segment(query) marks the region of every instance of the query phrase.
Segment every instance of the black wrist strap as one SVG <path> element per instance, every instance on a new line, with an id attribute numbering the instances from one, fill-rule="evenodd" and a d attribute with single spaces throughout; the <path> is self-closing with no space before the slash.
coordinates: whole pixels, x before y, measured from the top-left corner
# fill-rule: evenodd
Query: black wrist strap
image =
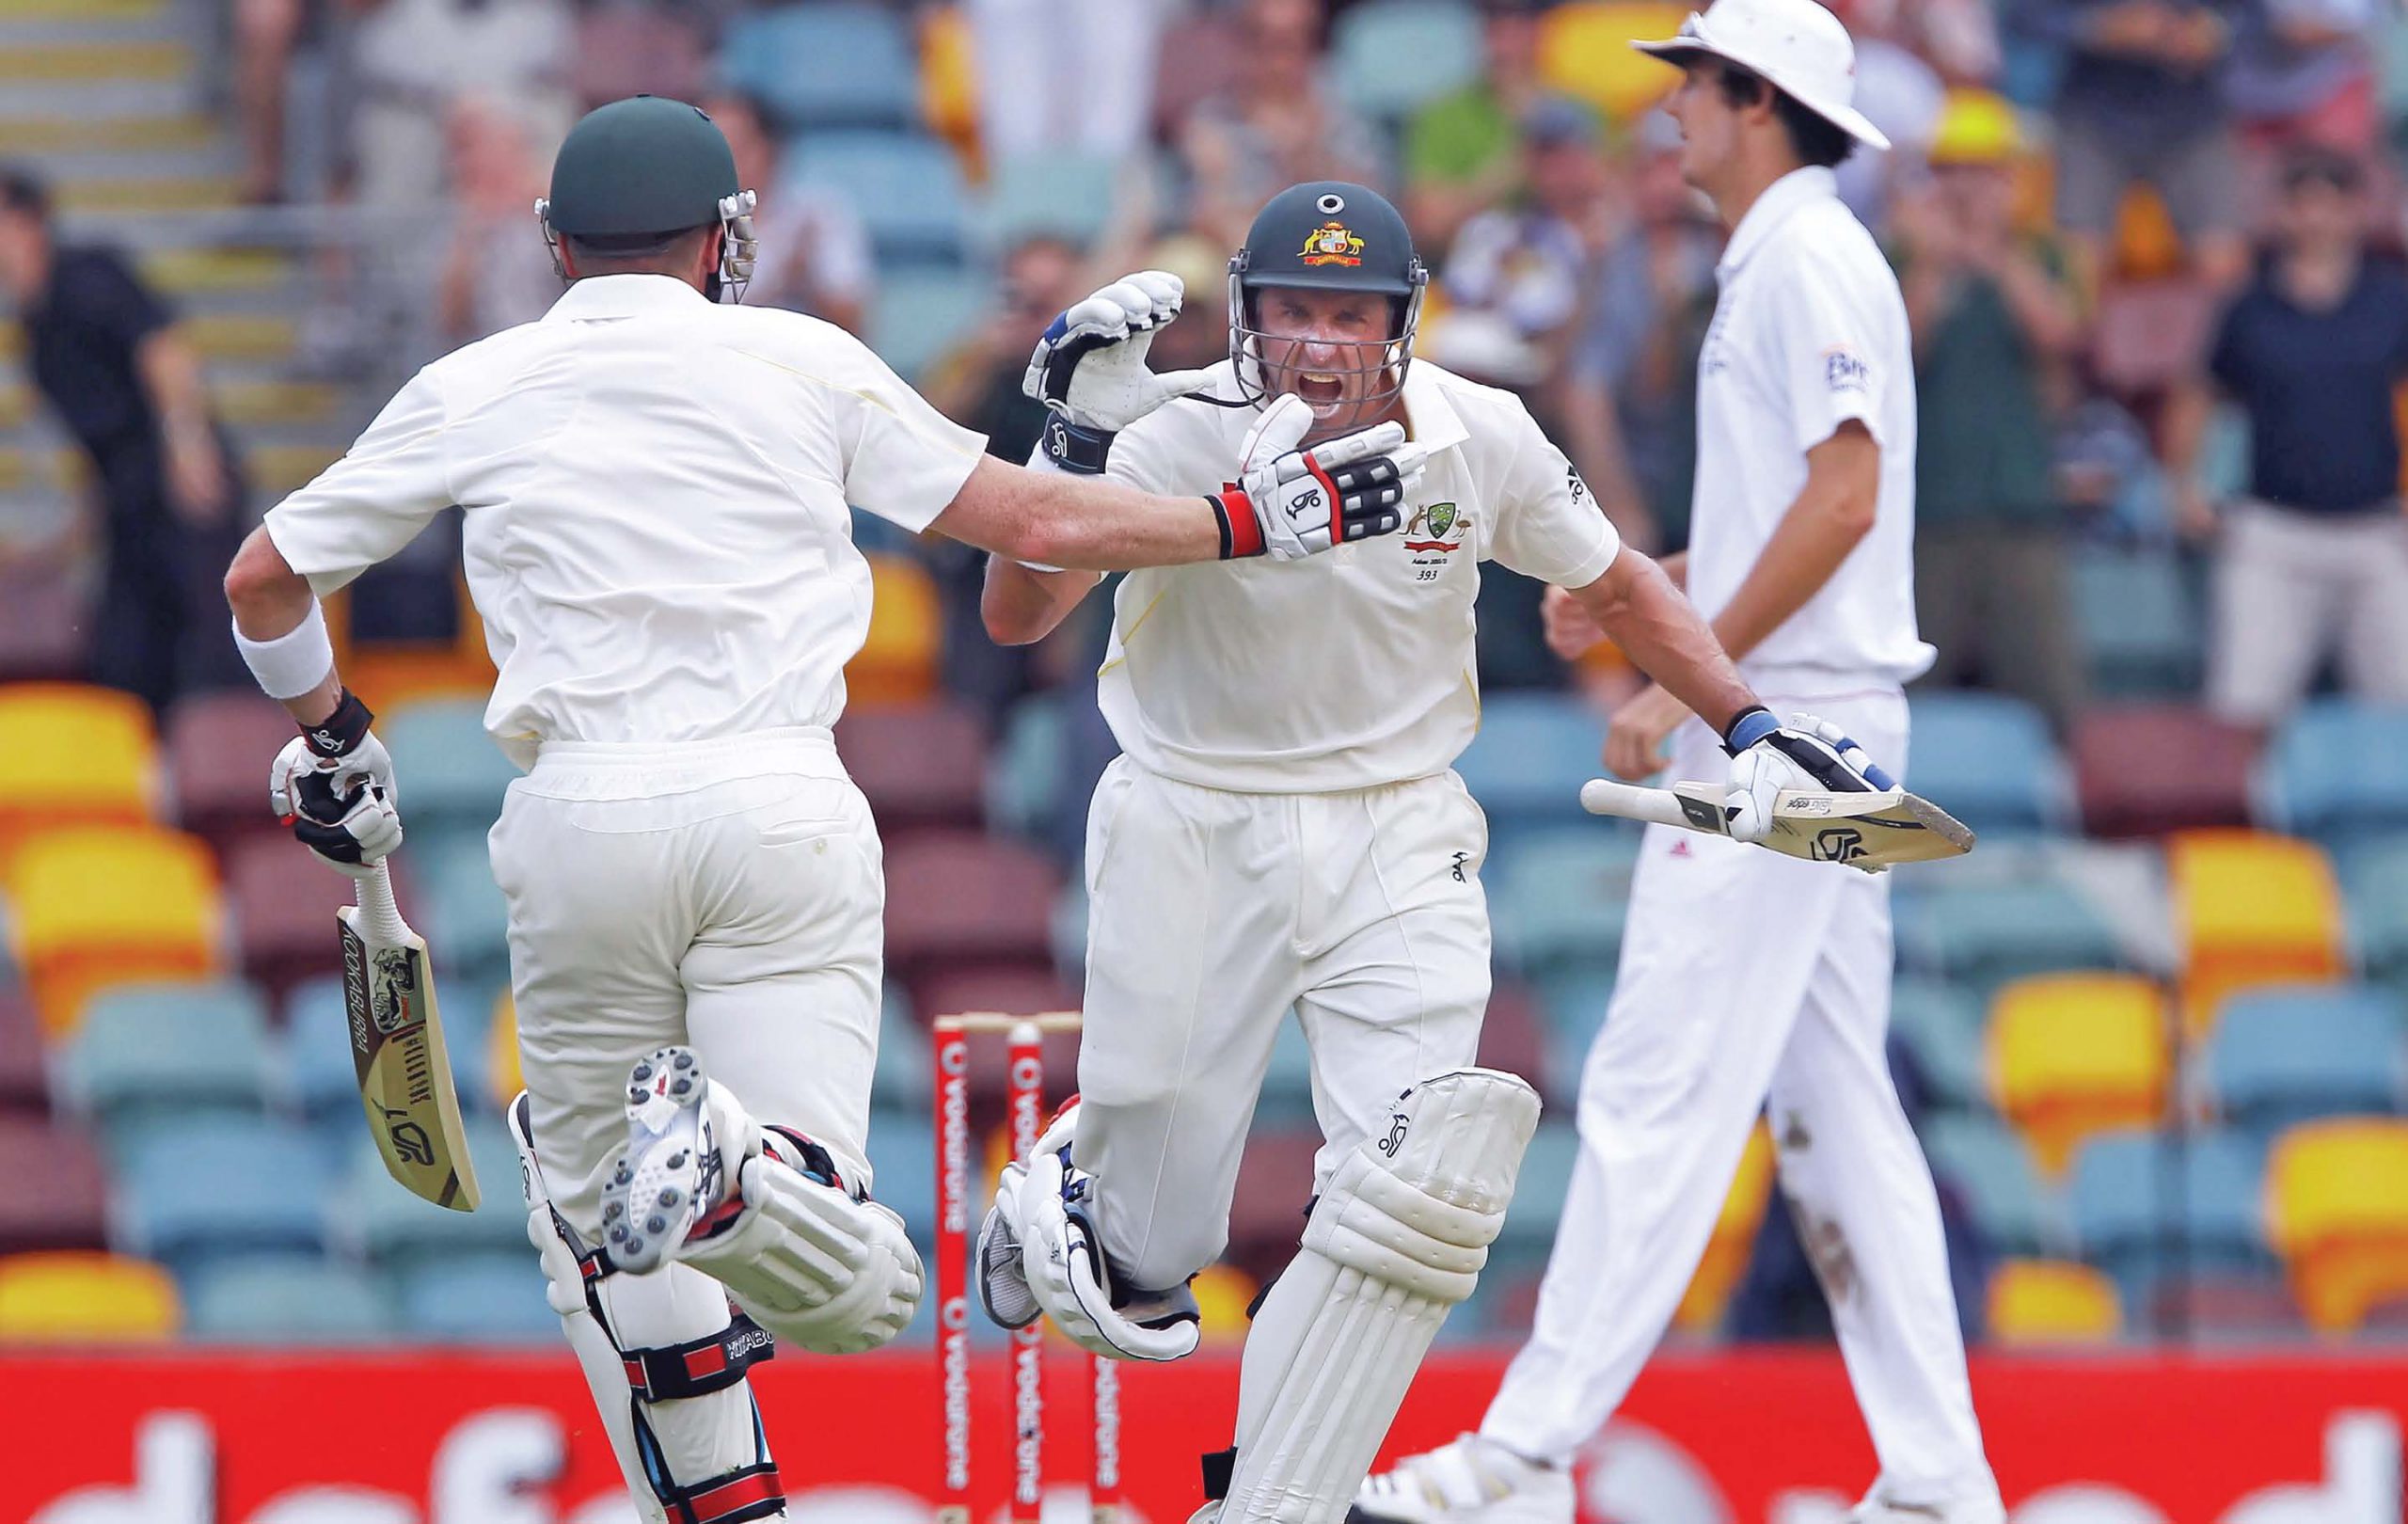
<path id="1" fill-rule="evenodd" d="M 341 757 L 354 750 L 367 734 L 373 720 L 372 712 L 356 696 L 345 690 L 332 714 L 315 725 L 302 727 L 302 735 L 311 751 L 322 757 Z"/>
<path id="2" fill-rule="evenodd" d="M 1103 474 L 1116 433 L 1071 424 L 1061 413 L 1049 412 L 1041 435 L 1043 452 L 1059 468 L 1073 474 Z"/>

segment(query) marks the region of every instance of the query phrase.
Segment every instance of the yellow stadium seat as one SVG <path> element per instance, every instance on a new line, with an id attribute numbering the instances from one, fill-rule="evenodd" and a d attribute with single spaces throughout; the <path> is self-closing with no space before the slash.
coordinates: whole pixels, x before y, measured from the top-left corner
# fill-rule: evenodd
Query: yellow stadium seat
<path id="1" fill-rule="evenodd" d="M 30 833 L 67 826 L 113 823 L 135 824 L 151 818 L 158 771 L 154 729 L 148 706 L 133 695 L 111 689 L 66 683 L 0 685 L 0 865 Z"/>
<path id="2" fill-rule="evenodd" d="M 148 1341 L 171 1338 L 182 1326 L 182 1310 L 175 1281 L 164 1269 L 148 1262 L 102 1253 L 58 1252 L 0 1257 L 0 1345 Z"/>
<path id="3" fill-rule="evenodd" d="M 494 1004 L 488 1038 L 489 1093 L 497 1111 L 506 1111 L 525 1087 L 515 1026 L 515 1002 L 509 988 L 501 990 Z"/>
<path id="4" fill-rule="evenodd" d="M 1242 1271 L 1228 1264 L 1215 1263 L 1194 1278 L 1190 1284 L 1200 1316 L 1201 1338 L 1205 1343 L 1233 1349 L 1242 1345 L 1250 1323 L 1247 1310 L 1259 1290 L 1255 1281 Z"/>
<path id="5" fill-rule="evenodd" d="M 928 574 L 914 562 L 899 556 L 871 555 L 873 599 L 870 627 L 864 645 L 845 670 L 848 702 L 858 705 L 915 703 L 931 695 L 937 685 L 943 618 L 937 589 Z"/>
<path id="6" fill-rule="evenodd" d="M 2104 1342 L 2115 1340 L 2122 1331 L 2122 1310 L 2114 1281 L 2102 1272 L 2085 1264 L 2044 1260 L 2011 1260 L 2001 1263 L 1991 1275 L 1987 1293 L 1987 1326 L 1990 1339 L 2006 1346 Z"/>
<path id="7" fill-rule="evenodd" d="M 1768 1130 L 1760 1122 L 1751 1135 L 1705 1251 L 1675 1313 L 1675 1326 L 1686 1333 L 1706 1334 L 1719 1326 L 1730 1299 L 1746 1273 L 1771 1193 L 1777 1163 Z"/>
<path id="8" fill-rule="evenodd" d="M 1995 1106 L 2022 1133 L 2041 1167 L 2052 1176 L 2062 1176 L 2081 1141 L 2098 1131 L 2153 1124 L 2161 1113 L 2171 1076 L 2163 997 L 2155 983 L 2135 975 L 2075 974 L 2036 976 L 2012 982 L 1994 997 L 1986 1034 L 1985 1076 Z"/>
<path id="9" fill-rule="evenodd" d="M 2207 830 L 2178 833 L 2169 840 L 2167 855 L 2178 939 L 2184 952 L 2184 1015 L 2194 1038 L 2206 1035 L 2224 998 L 2238 991 L 2272 983 L 2317 982 L 2338 978 L 2344 972 L 2344 917 L 2331 862 L 2320 847 L 2299 839 L 2243 830 Z"/>
<path id="10" fill-rule="evenodd" d="M 2302 1124 L 2278 1137 L 2270 1158 L 2266 1186 L 2269 1237 L 2285 1262 L 2293 1294 L 2312 1327 L 2338 1334 L 2355 1328 L 2374 1306 L 2408 1294 L 2408 1121 L 2396 1119 L 2339 1119 Z"/>
<path id="11" fill-rule="evenodd" d="M 1695 7 L 1651 0 L 1585 0 L 1549 9 L 1542 24 L 1539 67 L 1542 78 L 1547 86 L 1587 101 L 1614 121 L 1627 121 L 1658 103 L 1681 80 L 1678 68 L 1632 49 L 1632 40 L 1671 39 Z"/>
<path id="12" fill-rule="evenodd" d="M 215 868 L 206 845 L 194 836 L 158 827 L 81 827 L 31 837 L 16 851 L 8 879 L 17 961 L 27 973 L 45 1031 L 55 1040 L 72 1030 L 89 995 L 112 985 L 148 979 L 198 977 L 215 971 L 222 913 Z"/>
<path id="13" fill-rule="evenodd" d="M 919 30 L 920 96 L 923 118 L 930 132 L 950 145 L 974 178 L 984 178 L 979 103 L 981 87 L 973 30 L 959 5 L 943 5 L 925 10 Z"/>

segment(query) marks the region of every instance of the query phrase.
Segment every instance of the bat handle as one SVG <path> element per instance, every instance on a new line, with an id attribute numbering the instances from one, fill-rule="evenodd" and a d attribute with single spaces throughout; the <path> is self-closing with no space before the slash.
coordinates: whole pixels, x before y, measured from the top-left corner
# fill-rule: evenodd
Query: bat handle
<path id="1" fill-rule="evenodd" d="M 388 863 L 380 859 L 356 880 L 356 902 L 362 913 L 366 932 L 374 943 L 388 945 L 400 943 L 408 935 L 408 929 L 398 911 Z"/>
<path id="2" fill-rule="evenodd" d="M 1678 798 L 1669 790 L 1635 786 L 1606 779 L 1592 779 L 1582 786 L 1578 801 L 1588 813 L 1633 819 L 1650 823 L 1695 829 L 1681 807 Z"/>

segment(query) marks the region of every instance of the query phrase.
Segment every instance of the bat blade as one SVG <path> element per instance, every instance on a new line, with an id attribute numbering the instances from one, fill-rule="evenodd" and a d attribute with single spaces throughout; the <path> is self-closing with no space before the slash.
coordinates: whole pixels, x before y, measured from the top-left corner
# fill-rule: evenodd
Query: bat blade
<path id="1" fill-rule="evenodd" d="M 476 1210 L 481 1197 L 469 1156 L 423 939 L 406 926 L 391 904 L 389 880 L 382 873 L 361 884 L 361 904 L 339 909 L 347 1021 L 365 1114 L 387 1170 L 405 1189 L 439 1206 L 464 1212 Z"/>
<path id="2" fill-rule="evenodd" d="M 1758 845 L 1803 860 L 1839 863 L 1873 873 L 1902 863 L 1941 860 L 1964 854 L 1974 846 L 1975 833 L 1935 804 L 1907 791 L 1895 788 L 1876 792 L 1832 793 L 1785 789 L 1776 797 L 1771 835 Z M 1666 790 L 1594 779 L 1581 789 L 1581 802 L 1591 813 L 1626 818 L 1727 836 L 1723 785 L 1696 782 L 1678 783 Z"/>

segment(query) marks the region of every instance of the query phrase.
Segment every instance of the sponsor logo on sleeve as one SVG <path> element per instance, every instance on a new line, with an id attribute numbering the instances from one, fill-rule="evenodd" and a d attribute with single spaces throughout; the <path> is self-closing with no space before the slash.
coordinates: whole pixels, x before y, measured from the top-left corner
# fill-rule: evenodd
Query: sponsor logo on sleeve
<path id="1" fill-rule="evenodd" d="M 1834 393 L 1850 391 L 1864 392 L 1869 390 L 1870 367 L 1859 355 L 1845 347 L 1835 347 L 1823 352 L 1827 388 Z"/>

